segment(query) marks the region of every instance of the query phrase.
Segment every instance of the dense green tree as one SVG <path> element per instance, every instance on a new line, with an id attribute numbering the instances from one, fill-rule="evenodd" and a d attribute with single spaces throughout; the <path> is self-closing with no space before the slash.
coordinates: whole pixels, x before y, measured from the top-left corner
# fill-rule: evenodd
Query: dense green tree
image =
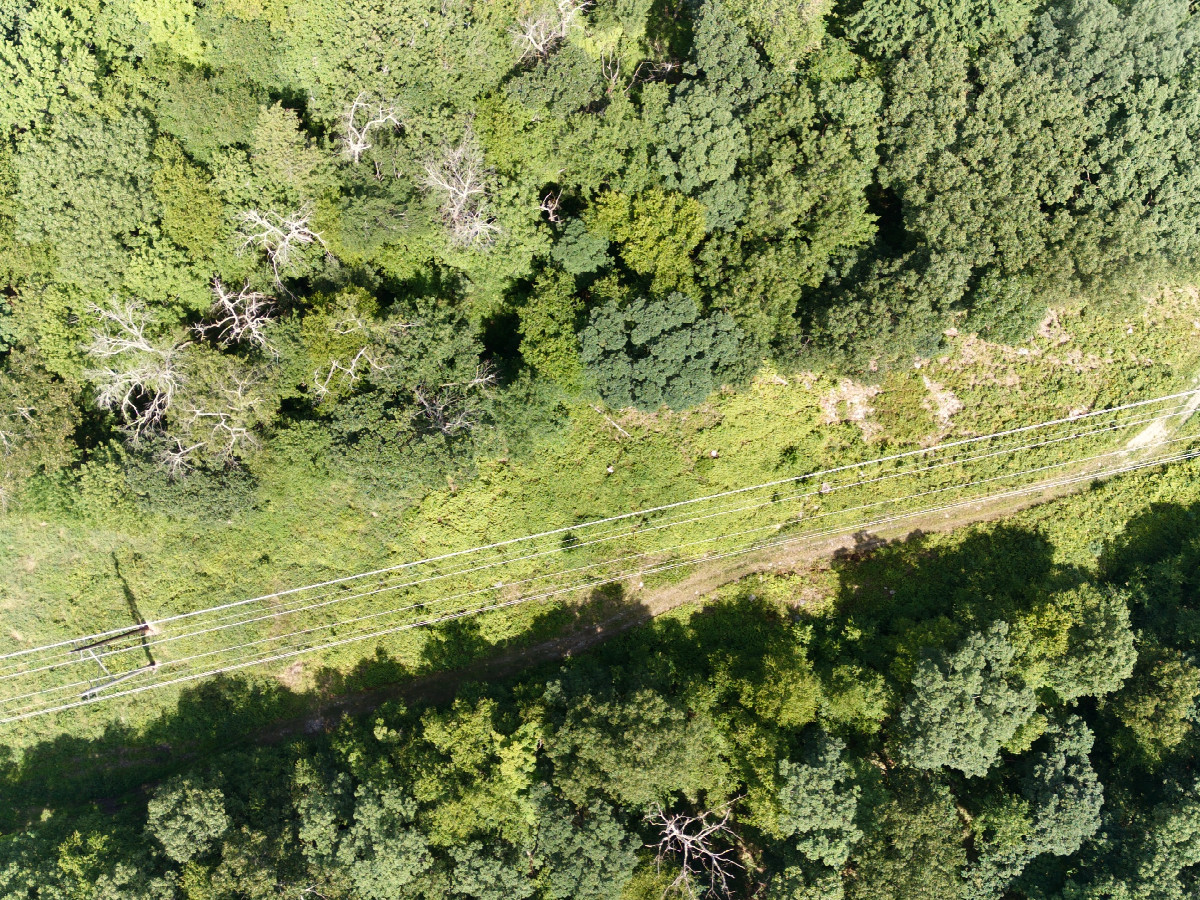
<path id="1" fill-rule="evenodd" d="M 1083 585 L 1074 589 L 1055 594 L 1036 606 L 1014 632 L 1014 641 L 1022 657 L 1022 668 L 1031 682 L 1049 687 L 1065 702 L 1084 696 L 1100 697 L 1117 690 L 1133 671 L 1137 656 L 1126 593 Z"/>
<path id="2" fill-rule="evenodd" d="M 962 823 L 949 787 L 925 776 L 898 772 L 879 806 L 869 807 L 869 820 L 864 827 L 864 837 L 853 855 L 854 873 L 847 886 L 850 900 L 958 900 L 964 887 L 961 873 L 967 862 L 967 853 L 961 842 Z"/>
<path id="3" fill-rule="evenodd" d="M 706 210 L 694 200 L 654 189 L 632 200 L 618 193 L 605 194 L 597 200 L 588 223 L 588 230 L 618 243 L 621 259 L 633 272 L 650 279 L 652 290 L 661 294 L 675 289 L 686 290 L 694 283 L 692 254 L 703 237 Z M 571 256 L 580 255 L 582 247 Z"/>
<path id="4" fill-rule="evenodd" d="M 996 799 L 973 822 L 979 859 L 964 873 L 969 897 L 998 897 L 1038 854 L 1071 855 L 1099 828 L 1103 791 L 1088 757 L 1094 740 L 1091 732 L 1079 718 L 1071 717 L 1051 727 L 1029 759 L 1023 760 L 1018 795 L 1004 795 Z"/>
<path id="5" fill-rule="evenodd" d="M 722 384 L 740 382 L 747 373 L 747 360 L 740 344 L 738 328 L 727 314 L 715 313 L 703 319 L 691 298 L 675 293 L 664 299 L 637 298 L 623 304 L 615 300 L 592 310 L 589 325 L 582 331 L 582 359 L 605 402 L 614 407 L 634 406 L 654 411 L 663 405 L 678 409 L 700 402 Z"/>
<path id="6" fill-rule="evenodd" d="M 223 210 L 219 199 L 211 187 L 211 179 L 202 169 L 189 163 L 178 146 L 167 139 L 161 138 L 154 144 L 154 152 L 159 164 L 152 177 L 154 194 L 162 209 L 162 227 L 165 234 L 194 259 L 201 260 L 211 255 L 223 225 Z"/>
<path id="7" fill-rule="evenodd" d="M 616 900 L 624 896 L 623 890 L 638 862 L 637 849 L 641 846 L 637 836 L 627 831 L 613 816 L 611 808 L 602 803 L 594 803 L 577 815 L 569 806 L 544 798 L 538 805 L 539 813 L 532 855 L 538 874 L 539 896 L 548 900 Z"/>
<path id="8" fill-rule="evenodd" d="M 177 778 L 163 784 L 149 801 L 147 808 L 147 831 L 162 847 L 168 857 L 180 863 L 202 856 L 212 848 L 212 843 L 224 834 L 230 823 L 226 813 L 223 794 L 218 788 L 204 788 L 185 778 Z"/>
<path id="9" fill-rule="evenodd" d="M 955 768 L 972 777 L 984 776 L 998 758 L 1002 748 L 1032 716 L 1037 702 L 1033 692 L 1015 663 L 1016 651 L 1008 639 L 1008 623 L 998 622 L 983 633 L 971 633 L 957 650 L 922 662 L 915 673 L 911 692 L 900 715 L 900 728 L 907 737 L 903 753 L 919 768 L 934 769 L 946 766 Z"/>
<path id="10" fill-rule="evenodd" d="M 943 38 L 972 50 L 987 44 L 1017 37 L 1024 32 L 1035 6 L 1027 0 L 936 0 L 926 3 L 903 0 L 897 3 L 886 0 L 865 0 L 849 23 L 856 40 L 863 42 L 875 55 L 893 57 L 900 56 L 915 43 L 924 38 Z"/>
<path id="11" fill-rule="evenodd" d="M 1111 701 L 1111 713 L 1128 731 L 1122 734 L 1152 760 L 1158 758 L 1179 746 L 1196 727 L 1194 719 L 1195 701 L 1200 695 L 1200 669 L 1178 650 L 1151 645 L 1144 650 L 1129 682 Z"/>
<path id="12" fill-rule="evenodd" d="M 0 511 L 4 510 L 33 476 L 58 472 L 73 462 L 79 451 L 71 439 L 77 424 L 80 385 L 56 378 L 42 368 L 36 355 L 22 352 L 10 356 L 4 369 L 0 371 Z"/>
<path id="13" fill-rule="evenodd" d="M 686 711 L 654 692 L 642 691 L 618 701 L 584 703 L 572 708 L 563 724 L 548 742 L 546 751 L 562 774 L 560 787 L 566 797 L 579 806 L 587 805 L 596 794 L 602 794 L 634 809 L 644 809 L 654 803 L 664 803 L 675 792 L 695 799 L 707 791 L 722 792 L 728 777 L 722 756 L 727 743 L 706 716 L 689 716 Z"/>
<path id="14" fill-rule="evenodd" d="M 761 98 L 768 90 L 769 71 L 761 62 L 746 33 L 729 18 L 720 4 L 713 1 L 702 6 L 694 34 L 694 64 L 684 71 L 693 77 L 674 89 L 665 105 L 661 96 L 653 96 L 646 101 L 652 116 L 662 116 L 656 123 L 657 145 L 654 159 L 662 182 L 668 189 L 695 197 L 703 205 L 707 230 L 732 230 L 743 218 L 749 201 L 744 179 L 736 178 L 739 162 L 750 154 L 750 138 L 738 114 Z"/>
<path id="15" fill-rule="evenodd" d="M 522 900 L 535 894 L 535 884 L 524 877 L 522 861 L 516 852 L 493 844 L 487 846 L 477 841 L 463 846 L 452 847 L 450 852 L 453 862 L 450 896 L 472 900 Z"/>
<path id="16" fill-rule="evenodd" d="M 15 238 L 26 243 L 44 241 L 54 247 L 58 278 L 88 288 L 105 288 L 118 284 L 132 254 L 145 246 L 160 213 L 153 189 L 154 169 L 150 154 L 151 124 L 142 114 L 131 112 L 108 120 L 67 114 L 55 120 L 54 128 L 28 140 L 18 158 L 18 200 L 20 210 Z"/>
<path id="17" fill-rule="evenodd" d="M 573 218 L 566 223 L 560 236 L 551 251 L 551 256 L 568 272 L 575 275 L 583 275 L 597 271 L 611 262 L 611 258 L 607 252 L 610 244 L 608 239 L 589 230 L 583 221 Z"/>
<path id="18" fill-rule="evenodd" d="M 521 352 L 524 362 L 546 377 L 564 386 L 570 387 L 578 382 L 582 370 L 580 362 L 576 323 L 583 311 L 583 303 L 576 291 L 574 279 L 563 273 L 552 269 L 544 272 L 534 284 L 529 296 L 520 311 Z"/>
<path id="19" fill-rule="evenodd" d="M 353 824 L 338 844 L 338 862 L 347 873 L 357 895 L 376 900 L 388 900 L 401 896 L 431 868 L 432 862 L 425 837 L 412 823 L 416 808 L 411 798 L 396 789 L 384 789 L 363 785 L 356 793 Z"/>
<path id="20" fill-rule="evenodd" d="M 839 870 L 845 863 L 862 834 L 856 824 L 859 789 L 854 783 L 852 772 L 843 758 L 844 743 L 822 734 L 811 740 L 801 764 L 784 760 L 780 762 L 779 832 L 791 838 L 797 851 L 812 862 Z"/>
<path id="21" fill-rule="evenodd" d="M 1183 899 L 1196 895 L 1195 868 L 1200 862 L 1200 785 L 1174 785 L 1165 801 L 1141 811 L 1130 821 L 1112 820 L 1086 856 L 1086 863 L 1067 879 L 1061 894 L 1067 900 L 1096 900 L 1113 897 L 1117 900 Z"/>

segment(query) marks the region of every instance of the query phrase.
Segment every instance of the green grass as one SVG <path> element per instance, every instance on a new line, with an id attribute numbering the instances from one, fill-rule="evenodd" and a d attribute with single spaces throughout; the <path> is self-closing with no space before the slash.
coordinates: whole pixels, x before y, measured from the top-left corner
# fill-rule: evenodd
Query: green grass
<path id="1" fill-rule="evenodd" d="M 1191 387 L 1200 368 L 1200 345 L 1194 340 L 1200 308 L 1194 293 L 1178 291 L 1156 298 L 1139 318 L 1124 319 L 1068 310 L 1024 348 L 1005 348 L 958 336 L 948 336 L 946 355 L 884 380 L 859 422 L 845 398 L 865 395 L 862 389 L 821 375 L 763 372 L 746 391 L 720 393 L 696 410 L 678 414 L 605 416 L 583 402 L 573 409 L 568 432 L 524 459 L 480 459 L 475 479 L 417 499 L 356 484 L 311 458 L 303 440 L 276 440 L 260 465 L 256 493 L 223 520 L 185 518 L 146 508 L 127 493 L 119 467 L 94 461 L 81 473 L 66 513 L 60 501 L 16 509 L 5 519 L 0 548 L 0 632 L 18 648 L 131 624 L 130 596 L 143 617 L 153 619 L 418 558 L 848 463 Z M 328 691 L 349 686 L 344 675 L 358 667 L 359 682 L 456 665 L 496 644 L 545 638 L 565 617 L 566 598 L 489 614 L 465 627 L 404 632 L 379 643 L 393 665 L 372 668 L 376 642 L 352 644 L 338 652 L 309 657 L 288 683 Z M 135 735 L 172 709 L 182 695 L 167 689 L 54 717 L 34 719 L 10 730 L 5 741 L 15 748 L 59 734 L 95 736 L 117 722 Z M 694 524 L 676 540 L 701 540 L 723 528 L 764 521 L 762 512 Z M 1082 452 L 1074 443 L 1021 455 L 1022 467 L 1053 462 Z M 615 552 L 669 546 L 665 538 L 658 545 L 633 538 L 609 545 Z M 992 460 L 969 469 L 976 478 L 999 474 L 1008 462 Z M 848 505 L 880 497 L 879 487 L 838 495 Z M 339 607 L 352 616 L 378 609 L 378 601 L 369 598 Z M 1124 512 L 1095 509 L 1091 526 L 1123 520 Z M 1184 490 L 1179 480 L 1137 476 L 1126 480 Z M 949 467 L 928 484 L 952 484 L 967 472 Z M 273 692 L 285 662 L 257 676 Z M 818 497 L 805 502 L 810 516 L 831 503 Z M 938 397 L 946 410 L 961 404 L 949 419 L 939 418 Z M 1093 444 L 1111 447 L 1113 435 Z"/>

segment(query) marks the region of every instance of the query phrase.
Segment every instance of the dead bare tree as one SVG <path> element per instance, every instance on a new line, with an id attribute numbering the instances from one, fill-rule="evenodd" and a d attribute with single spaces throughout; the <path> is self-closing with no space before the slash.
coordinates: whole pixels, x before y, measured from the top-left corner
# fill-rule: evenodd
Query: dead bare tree
<path id="1" fill-rule="evenodd" d="M 252 372 L 233 376 L 229 384 L 212 393 L 197 397 L 182 397 L 173 412 L 166 445 L 157 455 L 171 477 L 178 477 L 194 467 L 197 456 L 203 454 L 207 460 L 233 466 L 244 453 L 259 447 L 259 440 L 254 428 L 256 412 L 264 400 L 253 391 L 259 382 Z"/>
<path id="2" fill-rule="evenodd" d="M 258 441 L 249 423 L 255 410 L 261 403 L 261 399 L 252 395 L 251 390 L 253 385 L 250 379 L 235 379 L 232 386 L 222 389 L 223 403 L 215 408 L 207 408 L 193 404 L 189 404 L 179 425 L 189 434 L 204 435 L 199 443 L 213 455 L 223 461 L 229 462 L 236 458 L 240 452 L 258 447 Z"/>
<path id="3" fill-rule="evenodd" d="M 485 182 L 488 173 L 481 150 L 472 128 L 468 123 L 461 141 L 456 147 L 445 147 L 438 156 L 425 163 L 426 187 L 442 196 L 441 212 L 450 230 L 453 242 L 464 247 L 484 247 L 491 244 L 500 229 L 488 216 L 486 210 L 488 197 Z"/>
<path id="4" fill-rule="evenodd" d="M 167 445 L 158 453 L 158 460 L 165 470 L 171 480 L 176 480 L 186 474 L 194 468 L 194 455 L 205 446 L 202 441 L 188 446 L 177 438 L 172 438 L 173 446 Z"/>
<path id="5" fill-rule="evenodd" d="M 419 384 L 414 390 L 414 396 L 417 406 L 417 414 L 436 430 L 449 437 L 472 428 L 477 424 L 479 416 L 479 401 L 496 382 L 496 373 L 489 363 L 478 365 L 474 376 L 463 382 L 448 382 L 433 388 Z"/>
<path id="6" fill-rule="evenodd" d="M 271 321 L 275 306 L 275 299 L 265 294 L 251 289 L 247 281 L 237 293 L 230 292 L 218 277 L 213 277 L 212 284 L 214 302 L 210 312 L 212 322 L 198 324 L 193 329 L 201 336 L 214 332 L 219 343 L 224 347 L 245 343 L 264 349 L 271 349 L 266 330 Z"/>
<path id="7" fill-rule="evenodd" d="M 135 442 L 159 424 L 171 406 L 182 379 L 178 366 L 178 346 L 167 346 L 152 340 L 147 333 L 152 324 L 149 311 L 141 301 L 129 300 L 110 308 L 90 307 L 100 320 L 100 328 L 92 330 L 92 341 L 85 350 L 99 364 L 84 373 L 97 386 L 97 402 L 100 407 L 118 413 Z"/>
<path id="8" fill-rule="evenodd" d="M 361 377 L 364 371 L 382 371 L 391 367 L 380 361 L 370 346 L 362 346 L 347 364 L 338 359 L 332 360 L 328 371 L 322 376 L 320 369 L 313 373 L 312 384 L 318 403 L 328 395 L 334 378 L 340 374 L 347 385 L 351 386 Z"/>
<path id="9" fill-rule="evenodd" d="M 542 5 L 528 15 L 520 17 L 510 31 L 514 44 L 521 52 L 521 62 L 545 58 L 569 33 L 577 18 L 590 4 L 590 0 L 557 0 L 557 2 Z"/>
<path id="10" fill-rule="evenodd" d="M 680 871 L 664 893 L 675 892 L 694 899 L 704 892 L 728 896 L 734 869 L 744 868 L 732 858 L 733 848 L 716 849 L 716 842 L 723 839 L 736 843 L 736 837 L 728 824 L 732 814 L 733 800 L 717 809 L 692 816 L 682 813 L 668 813 L 656 804 L 645 817 L 645 821 L 657 829 L 661 836 L 657 843 L 646 845 L 656 849 L 656 863 L 660 870 L 669 857 L 674 857 L 680 865 Z"/>
<path id="11" fill-rule="evenodd" d="M 290 262 L 294 252 L 315 243 L 328 250 L 321 234 L 310 229 L 311 205 L 306 204 L 290 215 L 283 216 L 271 211 L 264 213 L 257 210 L 246 210 L 239 214 L 239 233 L 243 239 L 238 252 L 242 252 L 251 247 L 256 247 L 264 252 L 273 271 L 276 284 L 281 284 L 281 272 Z"/>
<path id="12" fill-rule="evenodd" d="M 606 95 L 612 96 L 619 88 L 621 79 L 620 70 L 620 58 L 614 53 L 606 52 L 601 55 L 601 71 L 603 79 L 607 82 Z"/>
<path id="13" fill-rule="evenodd" d="M 548 192 L 542 199 L 539 208 L 547 216 L 547 220 L 552 224 L 561 224 L 562 220 L 559 210 L 562 192 L 556 194 L 552 191 Z"/>
<path id="14" fill-rule="evenodd" d="M 342 136 L 343 152 L 353 163 L 358 163 L 363 153 L 372 146 L 369 140 L 370 132 L 388 125 L 398 129 L 402 125 L 397 108 L 394 104 L 383 102 L 373 99 L 364 91 L 359 93 L 342 117 L 342 121 L 344 132 Z"/>

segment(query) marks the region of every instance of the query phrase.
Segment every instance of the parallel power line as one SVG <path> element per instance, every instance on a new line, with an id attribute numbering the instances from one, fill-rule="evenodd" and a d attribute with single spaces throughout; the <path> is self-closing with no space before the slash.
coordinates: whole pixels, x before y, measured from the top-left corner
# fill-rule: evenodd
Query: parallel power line
<path id="1" fill-rule="evenodd" d="M 1191 450 L 1115 465 L 1128 451 L 1116 450 L 1008 471 L 988 478 L 955 481 L 950 476 L 974 463 L 1063 450 L 1078 442 L 1130 428 L 1187 419 L 1198 391 L 1186 391 L 1076 416 L 1052 420 L 745 487 L 488 544 L 305 586 L 152 620 L 137 644 L 120 644 L 120 629 L 0 655 L 0 722 L 8 722 L 155 689 L 452 620 L 726 558 L 1009 497 L 1017 497 L 1063 485 L 1194 457 Z M 560 555 L 586 551 L 597 553 L 604 544 L 639 541 L 727 517 L 758 517 L 791 504 L 794 515 L 744 528 L 726 527 L 704 537 L 606 557 L 576 567 L 537 569 Z M 833 523 L 834 518 L 879 512 L 937 496 L 1083 465 L 1085 470 L 1034 484 L 860 521 Z M 92 694 L 92 680 L 68 674 L 96 662 L 113 665 L 150 646 L 170 654 L 156 665 L 111 676 L 125 680 L 149 669 L 129 686 Z M 305 618 L 357 600 L 372 602 L 397 591 L 413 595 L 404 604 L 310 624 L 280 633 L 261 633 L 273 620 Z M 877 491 L 883 481 L 930 478 L 938 485 L 899 496 L 826 509 L 840 492 Z M 880 473 L 869 470 L 1014 437 L 1025 442 Z M 492 585 L 479 579 L 520 566 L 526 568 Z M 820 480 L 820 488 L 780 493 L 780 488 Z M 1190 443 L 1200 434 L 1158 441 L 1153 447 Z M 452 589 L 422 599 L 421 592 L 440 582 Z M 1061 428 L 1067 433 L 1029 439 L 1030 432 Z M 90 689 L 77 699 L 67 699 L 80 688 Z M 772 490 L 766 499 L 746 496 Z M 87 657 L 71 649 L 89 646 Z M 433 607 L 446 611 L 430 618 Z M 789 534 L 802 523 L 806 531 Z M 710 549 L 680 557 L 703 546 Z M 836 480 L 848 473 L 859 478 Z"/>
<path id="2" fill-rule="evenodd" d="M 142 641 L 138 644 L 105 650 L 104 655 L 120 655 L 272 619 L 438 581 L 562 553 L 564 548 L 558 546 L 522 555 L 505 557 L 480 564 L 397 583 L 387 583 L 356 593 L 330 592 L 277 605 L 244 616 L 241 608 L 218 616 L 197 629 L 176 632 Z M 1176 418 L 1182 413 L 1173 412 L 1159 416 L 1125 419 L 1097 428 L 972 456 L 830 486 L 826 490 L 817 489 L 776 496 L 750 504 L 735 506 L 727 505 L 715 511 L 681 519 L 677 518 L 638 529 L 640 535 L 791 502 L 807 498 L 833 494 L 843 490 L 927 473 L 938 469 L 1035 449 L 1128 427 Z M 0 667 L 0 682 L 60 667 L 65 664 L 59 659 L 32 667 L 27 658 Z M 572 544 L 573 551 L 629 536 L 627 529 Z M 964 485 L 955 483 L 932 492 L 943 492 L 1037 471 L 1030 469 Z M 649 556 L 662 550 L 594 562 L 582 568 L 594 568 L 608 563 Z M 809 521 L 864 507 L 850 507 L 808 516 Z M 878 501 L 873 505 L 901 503 L 916 494 Z M 1089 461 L 1090 456 L 1047 467 L 1052 468 Z M 762 529 L 751 529 L 723 536 L 736 537 Z M 506 586 L 523 583 L 506 580 Z M 87 658 L 77 655 L 75 659 L 82 662 Z M 99 638 L 98 643 L 114 639 Z"/>

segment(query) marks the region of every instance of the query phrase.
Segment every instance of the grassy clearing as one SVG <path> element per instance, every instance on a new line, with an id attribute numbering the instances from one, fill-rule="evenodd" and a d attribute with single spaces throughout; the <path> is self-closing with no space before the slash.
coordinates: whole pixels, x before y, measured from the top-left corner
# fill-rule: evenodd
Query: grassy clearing
<path id="1" fill-rule="evenodd" d="M 678 414 L 605 413 L 584 404 L 573 410 L 570 430 L 529 459 L 481 459 L 476 479 L 418 499 L 364 487 L 327 470 L 303 440 L 278 442 L 253 495 L 230 507 L 228 519 L 199 519 L 146 508 L 128 495 L 116 465 L 88 464 L 69 514 L 49 512 L 51 504 L 18 510 L 5 521 L 0 553 L 0 626 L 14 648 L 131 624 L 131 601 L 141 616 L 152 619 L 408 560 L 770 480 L 792 477 L 854 461 L 1185 389 L 1200 369 L 1200 299 L 1190 290 L 1165 292 L 1151 299 L 1140 316 L 1126 319 L 1067 309 L 1047 318 L 1037 338 L 1024 347 L 1005 347 L 949 334 L 945 355 L 868 386 L 811 374 L 763 372 L 746 391 L 719 394 L 694 411 Z M 568 597 L 485 615 L 471 624 L 405 632 L 380 642 L 388 657 L 407 672 L 454 666 L 500 642 L 543 638 L 564 622 Z M 172 706 L 180 695 L 170 689 L 49 719 L 34 719 L 12 732 L 17 745 L 58 733 L 95 734 L 116 721 L 137 731 Z M 264 684 L 281 674 L 290 687 L 328 691 L 346 688 L 345 674 L 376 654 L 376 641 L 262 670 Z M 1075 443 L 1022 454 L 1024 467 L 1069 458 L 1080 450 Z M 736 520 L 725 518 L 690 525 L 677 540 L 704 539 Z M 599 545 L 579 565 L 607 550 L 667 548 L 640 538 Z M 368 614 L 378 603 L 370 597 L 340 605 L 350 615 Z M 394 677 L 398 670 L 358 667 L 359 679 Z M 975 466 L 971 474 L 981 477 L 1004 471 L 999 461 Z M 965 470 L 947 467 L 936 484 L 952 484 Z M 881 487 L 859 488 L 859 500 L 880 496 Z M 295 628 L 292 616 L 262 627 Z M 806 501 L 808 515 L 819 514 L 821 499 Z M 533 576 L 541 570 L 532 561 L 517 571 Z M 760 522 L 763 513 L 754 511 L 735 521 Z M 850 506 L 856 495 L 848 491 L 838 499 Z M 1110 447 L 1115 433 L 1095 440 Z"/>

